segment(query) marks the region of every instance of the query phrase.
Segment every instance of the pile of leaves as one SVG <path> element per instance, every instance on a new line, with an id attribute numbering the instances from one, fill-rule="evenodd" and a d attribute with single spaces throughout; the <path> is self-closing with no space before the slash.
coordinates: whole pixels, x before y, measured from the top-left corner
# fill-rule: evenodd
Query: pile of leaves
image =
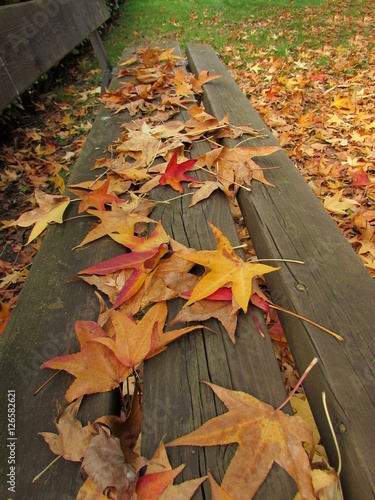
<path id="1" fill-rule="evenodd" d="M 168 235 L 159 221 L 151 233 L 147 228 L 154 205 L 145 195 L 159 186 L 170 185 L 176 192 L 176 197 L 183 196 L 183 182 L 194 188 L 190 206 L 198 203 L 219 188 L 232 200 L 243 185 L 248 189 L 253 179 L 267 183 L 252 157 L 275 153 L 278 147 L 238 148 L 232 150 L 218 146 L 218 138 L 257 134 L 248 126 L 233 127 L 228 116 L 219 121 L 192 102 L 194 95 L 203 92 L 203 85 L 218 77 L 202 72 L 197 79 L 187 73 L 173 50 L 144 49 L 122 64 L 120 89 L 102 95 L 102 101 L 116 112 L 127 110 L 134 120 L 123 124 L 123 136 L 110 147 L 111 155 L 97 161 L 95 167 L 102 171 L 93 181 L 68 187 L 69 191 L 79 196 L 79 211 L 97 217 L 98 223 L 75 248 L 89 245 L 106 235 L 124 246 L 124 254 L 79 271 L 78 276 L 97 288 L 101 309 L 97 321 L 78 320 L 74 328 L 80 345 L 80 352 L 54 358 L 44 363 L 41 367 L 67 371 L 75 378 L 65 395 L 69 405 L 56 420 L 57 434 L 41 432 L 52 452 L 69 460 L 81 462 L 87 478 L 77 497 L 144 498 L 190 498 L 207 476 L 174 487 L 173 480 L 183 467 L 172 470 L 162 442 L 150 461 L 139 454 L 142 385 L 139 371 L 143 362 L 165 350 L 170 342 L 202 326 L 201 324 L 170 330 L 178 322 L 203 321 L 213 316 L 222 322 L 234 344 L 237 317 L 239 310 L 248 311 L 249 301 L 261 306 L 271 318 L 270 301 L 261 289 L 256 277 L 279 269 L 255 262 L 247 262 L 238 257 L 225 235 L 211 224 L 218 250 L 196 250 L 184 247 Z M 290 417 L 276 409 L 248 394 L 230 390 L 207 383 L 228 408 L 228 413 L 209 421 L 189 435 L 171 442 L 167 446 L 193 445 L 206 446 L 238 442 L 239 446 L 220 486 L 208 475 L 213 497 L 234 498 L 252 497 L 266 478 L 275 461 L 295 479 L 302 498 L 315 498 L 327 487 L 337 487 L 337 475 L 314 454 L 314 437 L 311 427 L 299 416 Z M 36 239 L 50 222 L 63 223 L 64 210 L 73 200 L 70 196 L 52 195 L 36 189 L 35 197 L 39 207 L 22 215 L 9 226 L 34 227 L 29 236 L 28 243 Z M 82 397 L 119 388 L 125 408 L 122 417 L 104 416 L 83 427 L 76 417 Z M 212 149 L 200 158 L 191 159 L 186 151 L 195 140 L 206 140 Z M 186 303 L 167 328 L 167 301 L 177 297 L 185 299 Z M 122 384 L 129 386 L 129 376 L 134 378 L 130 412 L 124 396 Z M 189 105 L 190 118 L 185 122 L 170 118 Z M 192 272 L 195 263 L 204 266 L 205 272 L 201 277 Z M 194 170 L 205 170 L 206 180 L 193 175 Z M 325 472 L 312 470 L 323 466 Z"/>

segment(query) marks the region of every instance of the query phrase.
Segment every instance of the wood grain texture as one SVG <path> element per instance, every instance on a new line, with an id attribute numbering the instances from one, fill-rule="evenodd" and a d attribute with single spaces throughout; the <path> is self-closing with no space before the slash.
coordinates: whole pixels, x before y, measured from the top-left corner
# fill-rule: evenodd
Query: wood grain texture
<path id="1" fill-rule="evenodd" d="M 0 111 L 21 94 L 43 74 L 56 64 L 75 47 L 110 17 L 104 0 L 41 0 L 0 7 Z"/>
<path id="2" fill-rule="evenodd" d="M 145 362 L 144 380 L 142 439 L 142 454 L 150 459 L 163 436 L 166 443 L 197 428 L 207 420 L 225 412 L 225 408 L 209 388 L 201 381 L 209 381 L 230 389 L 245 391 L 277 407 L 286 397 L 285 389 L 270 339 L 261 337 L 249 312 L 245 315 L 240 313 L 236 335 L 237 343 L 233 345 L 226 332 L 215 319 L 203 323 L 216 332 L 202 331 L 193 332 L 170 344 L 165 352 Z M 216 249 L 215 240 L 207 222 L 210 222 L 221 229 L 235 247 L 240 242 L 225 194 L 216 191 L 209 199 L 189 208 L 190 197 L 186 196 L 167 204 L 158 204 L 151 216 L 156 220 L 161 220 L 166 232 L 180 243 L 196 249 Z M 168 454 L 174 468 L 184 462 L 187 466 L 177 478 L 178 482 L 205 475 L 209 468 L 219 484 L 233 456 L 236 445 L 229 446 L 168 448 Z M 255 497 L 261 499 L 277 498 L 282 499 L 292 499 L 297 489 L 294 482 L 279 466 L 275 465 Z M 167 185 L 150 191 L 150 198 L 155 201 L 169 199 L 179 194 Z M 180 300 L 169 302 L 168 322 L 175 317 L 182 304 Z M 208 150 L 208 146 L 201 142 L 192 146 L 190 157 L 195 158 Z M 193 498 L 210 498 L 209 487 L 205 482 Z M 265 328 L 263 317 L 256 313 L 260 324 Z M 190 116 L 184 112 L 178 118 L 186 120 Z M 197 176 L 202 179 L 206 175 L 201 171 Z M 184 182 L 185 192 L 189 191 Z M 238 254 L 244 257 L 241 249 Z"/>
<path id="3" fill-rule="evenodd" d="M 372 278 L 330 217 L 285 153 L 281 151 L 271 156 L 255 160 L 262 167 L 279 167 L 278 169 L 265 171 L 266 178 L 275 185 L 274 189 L 254 181 L 251 194 L 240 189 L 238 200 L 255 248 L 259 258 L 285 258 L 302 260 L 305 265 L 283 264 L 281 271 L 265 276 L 274 302 L 326 326 L 345 338 L 343 345 L 318 329 L 284 314 L 279 314 L 298 369 L 301 374 L 315 355 L 321 361 L 306 381 L 304 386 L 331 463 L 337 466 L 337 456 L 322 407 L 321 393 L 326 390 L 329 409 L 338 440 L 343 460 L 342 481 L 345 499 L 373 498 L 375 494 L 375 435 L 372 430 L 375 412 L 375 381 L 374 356 L 375 352 L 374 315 L 375 284 Z M 224 76 L 205 85 L 204 104 L 207 111 L 221 119 L 230 110 L 230 120 L 236 124 L 250 124 L 269 136 L 266 140 L 251 140 L 248 145 L 278 145 L 276 140 L 210 47 L 201 45 L 187 44 L 187 54 L 191 69 L 197 75 L 202 69 Z M 226 145 L 234 147 L 235 141 L 227 141 Z"/>
<path id="4" fill-rule="evenodd" d="M 17 438 L 16 459 L 16 498 L 61 499 L 75 498 L 82 481 L 79 473 L 80 465 L 60 459 L 33 485 L 31 480 L 48 465 L 55 457 L 38 433 L 42 431 L 56 432 L 54 421 L 57 415 L 56 400 L 65 408 L 67 404 L 63 396 L 74 378 L 63 372 L 53 379 L 36 397 L 32 394 L 56 371 L 48 369 L 41 371 L 39 366 L 46 360 L 56 356 L 77 351 L 79 346 L 74 333 L 75 320 L 96 320 L 99 312 L 99 304 L 92 287 L 80 280 L 67 283 L 79 271 L 95 263 L 123 252 L 123 247 L 106 237 L 77 250 L 71 251 L 87 234 L 96 218 L 86 217 L 67 221 L 60 225 L 55 225 L 48 228 L 22 291 L 3 335 L 0 339 L 0 385 L 1 389 L 0 428 L 1 443 L 0 464 L 1 477 L 5 478 L 9 468 L 7 461 L 7 390 L 16 390 L 16 434 Z M 70 184 L 92 179 L 94 175 L 91 169 L 96 159 L 103 156 L 103 149 L 119 137 L 121 115 L 114 116 L 109 110 L 100 109 L 83 149 L 70 177 Z M 86 424 L 105 414 L 117 413 L 119 409 L 117 393 L 104 393 L 84 398 L 78 417 Z M 76 216 L 79 203 L 71 203 L 65 214 L 64 219 Z M 0 483 L 0 498 L 11 496 L 7 489 L 6 479 Z"/>

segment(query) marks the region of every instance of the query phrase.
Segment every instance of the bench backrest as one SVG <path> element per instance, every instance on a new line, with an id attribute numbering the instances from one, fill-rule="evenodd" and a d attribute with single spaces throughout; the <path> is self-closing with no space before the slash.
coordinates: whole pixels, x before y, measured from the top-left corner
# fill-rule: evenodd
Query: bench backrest
<path id="1" fill-rule="evenodd" d="M 0 112 L 31 85 L 43 74 L 56 64 L 78 44 L 110 17 L 104 0 L 35 0 L 29 2 L 1 7 L 0 12 Z"/>

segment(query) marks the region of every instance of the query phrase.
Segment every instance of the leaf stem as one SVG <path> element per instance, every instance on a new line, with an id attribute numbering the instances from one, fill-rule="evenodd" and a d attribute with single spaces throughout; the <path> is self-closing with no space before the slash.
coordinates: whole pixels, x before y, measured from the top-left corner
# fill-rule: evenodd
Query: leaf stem
<path id="1" fill-rule="evenodd" d="M 290 400 L 295 393 L 302 384 L 305 379 L 313 367 L 318 363 L 319 360 L 316 356 L 311 362 L 294 388 L 288 396 L 286 400 L 277 408 L 277 410 L 281 410 Z"/>
<path id="2" fill-rule="evenodd" d="M 50 377 L 35 391 L 33 395 L 36 396 L 51 380 L 59 374 L 62 370 L 61 369 L 56 372 Z"/>
<path id="3" fill-rule="evenodd" d="M 271 301 L 269 301 L 269 304 L 275 309 L 285 313 L 302 320 L 322 330 L 331 335 L 341 342 L 343 342 L 344 338 L 338 334 L 327 328 L 307 318 L 275 304 Z"/>
<path id="4" fill-rule="evenodd" d="M 230 182 L 230 183 L 240 187 L 241 188 L 249 192 L 251 192 L 251 189 L 231 179 L 229 179 L 225 177 L 218 172 L 217 173 L 216 175 L 218 179 L 219 177 L 224 180 Z M 200 169 L 212 175 L 214 175 L 214 172 L 211 171 L 207 168 L 201 167 L 197 167 L 197 169 Z"/>
<path id="5" fill-rule="evenodd" d="M 304 265 L 305 263 L 306 262 L 297 260 L 289 259 L 258 259 L 255 257 L 251 257 L 247 260 L 253 262 L 284 262 L 295 263 Z"/>
<path id="6" fill-rule="evenodd" d="M 335 445 L 338 457 L 338 464 L 337 473 L 338 477 L 339 477 L 341 473 L 342 463 L 341 455 L 337 439 L 334 430 L 327 406 L 326 395 L 325 391 L 322 392 L 322 397 L 323 405 L 328 422 Z"/>
<path id="7" fill-rule="evenodd" d="M 51 462 L 36 476 L 34 478 L 32 481 L 32 483 L 35 483 L 50 467 L 59 459 L 64 455 L 62 454 L 60 454 Z"/>
<path id="8" fill-rule="evenodd" d="M 190 196 L 194 194 L 193 192 L 189 192 L 172 198 L 170 198 L 166 200 L 153 200 L 154 203 L 168 204 L 172 201 L 179 199 L 186 196 Z"/>

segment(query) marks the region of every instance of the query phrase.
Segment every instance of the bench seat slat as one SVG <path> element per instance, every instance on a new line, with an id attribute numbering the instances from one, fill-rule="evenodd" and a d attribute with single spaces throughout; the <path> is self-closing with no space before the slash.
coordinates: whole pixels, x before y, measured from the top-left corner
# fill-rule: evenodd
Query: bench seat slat
<path id="1" fill-rule="evenodd" d="M 326 326 L 344 337 L 343 345 L 325 333 L 288 315 L 280 313 L 281 320 L 298 369 L 301 374 L 316 355 L 321 360 L 304 384 L 311 407 L 332 464 L 337 464 L 337 456 L 322 406 L 321 393 L 326 390 L 329 410 L 338 439 L 343 461 L 342 482 L 345 498 L 372 498 L 375 491 L 375 434 L 372 430 L 375 412 L 375 358 L 374 313 L 375 284 L 372 278 L 330 217 L 285 153 L 281 151 L 269 157 L 256 159 L 261 167 L 281 167 L 265 171 L 266 179 L 275 184 L 274 188 L 254 181 L 251 194 L 240 188 L 238 201 L 255 248 L 259 258 L 278 258 L 303 260 L 305 265 L 283 264 L 279 272 L 266 275 L 266 280 L 275 303 Z M 248 146 L 274 145 L 278 143 L 237 85 L 227 70 L 210 47 L 197 44 L 187 44 L 187 55 L 192 72 L 198 74 L 202 69 L 224 76 L 205 85 L 203 101 L 207 111 L 220 119 L 229 111 L 229 119 L 236 124 L 249 124 L 269 137 L 265 140 L 250 140 Z M 225 144 L 233 147 L 237 141 L 226 141 Z"/>
<path id="2" fill-rule="evenodd" d="M 227 388 L 247 392 L 276 407 L 286 398 L 286 391 L 270 338 L 262 338 L 249 312 L 245 315 L 240 312 L 236 336 L 237 345 L 233 345 L 228 335 L 219 322 L 213 319 L 203 323 L 216 332 L 192 332 L 171 343 L 166 351 L 145 362 L 144 380 L 142 439 L 142 454 L 150 459 L 164 435 L 165 443 L 190 432 L 208 420 L 227 411 L 211 390 L 199 381 L 209 381 Z M 184 197 L 167 204 L 158 204 L 151 216 L 156 220 L 160 220 L 168 234 L 186 246 L 197 249 L 216 249 L 215 241 L 207 222 L 214 224 L 225 234 L 234 246 L 241 244 L 227 200 L 223 193 L 216 192 L 207 199 L 189 208 L 190 197 Z M 229 446 L 168 448 L 168 454 L 174 468 L 182 463 L 186 464 L 184 471 L 176 478 L 176 482 L 190 479 L 206 474 L 209 468 L 219 484 L 233 455 L 236 445 Z M 291 499 L 296 492 L 296 484 L 278 465 L 274 465 L 270 474 L 257 493 L 257 498 Z M 149 193 L 152 200 L 165 200 L 174 197 L 179 193 L 166 186 L 156 188 Z M 199 141 L 193 144 L 190 154 L 193 159 L 209 151 L 208 145 Z M 169 314 L 167 322 L 174 318 L 182 303 L 178 300 L 168 304 Z M 210 498 L 208 483 L 204 483 L 193 498 Z M 186 111 L 175 118 L 187 120 L 190 116 Z M 262 314 L 256 313 L 260 324 L 266 328 Z M 206 179 L 206 173 L 199 172 L 197 178 Z M 239 249 L 238 254 L 244 257 L 243 251 Z M 184 184 L 184 192 L 190 191 Z M 291 413 L 291 407 L 285 409 Z"/>
<path id="3" fill-rule="evenodd" d="M 56 400 L 64 409 L 67 404 L 64 397 L 67 389 L 74 379 L 64 371 L 55 377 L 37 396 L 32 395 L 56 370 L 40 370 L 40 365 L 46 360 L 59 355 L 77 352 L 79 347 L 74 331 L 75 320 L 98 320 L 99 304 L 92 287 L 80 280 L 67 283 L 79 271 L 95 263 L 123 253 L 123 248 L 108 237 L 73 251 L 72 248 L 81 242 L 97 219 L 93 217 L 81 217 L 48 228 L 27 279 L 0 341 L 0 382 L 2 401 L 0 408 L 0 434 L 3 438 L 1 444 L 0 465 L 1 477 L 5 477 L 10 468 L 7 462 L 6 438 L 7 434 L 6 397 L 8 389 L 16 391 L 16 434 L 17 438 L 16 461 L 16 488 L 17 498 L 34 498 L 43 499 L 75 497 L 82 483 L 79 474 L 79 465 L 60 459 L 34 484 L 30 483 L 34 477 L 55 458 L 38 433 L 42 431 L 56 432 L 54 421 L 57 415 Z M 71 184 L 93 179 L 92 167 L 96 159 L 102 157 L 104 148 L 120 136 L 120 125 L 121 115 L 114 115 L 111 111 L 101 108 L 69 179 Z M 97 394 L 84 398 L 78 416 L 84 424 L 106 414 L 116 414 L 119 410 L 118 393 Z M 77 216 L 78 203 L 71 203 L 64 215 L 64 219 Z M 0 488 L 0 498 L 9 498 L 6 481 L 2 481 Z M 117 87 L 113 81 L 113 90 Z"/>

